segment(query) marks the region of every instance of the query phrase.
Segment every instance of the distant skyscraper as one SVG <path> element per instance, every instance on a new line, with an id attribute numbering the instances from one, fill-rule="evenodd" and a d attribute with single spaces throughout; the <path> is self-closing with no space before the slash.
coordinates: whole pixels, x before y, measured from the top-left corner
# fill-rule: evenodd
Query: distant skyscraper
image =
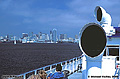
<path id="1" fill-rule="evenodd" d="M 33 34 L 33 36 L 34 40 L 38 40 L 38 34 Z"/>
<path id="2" fill-rule="evenodd" d="M 78 35 L 75 35 L 75 40 L 74 41 L 75 43 L 79 43 L 79 39 Z"/>
<path id="3" fill-rule="evenodd" d="M 118 27 L 120 27 L 120 23 L 119 22 Z"/>
<path id="4" fill-rule="evenodd" d="M 27 37 L 28 37 L 28 33 L 22 33 L 22 38 Z"/>
<path id="5" fill-rule="evenodd" d="M 33 32 L 29 32 L 28 36 L 31 37 L 33 37 Z"/>
<path id="6" fill-rule="evenodd" d="M 45 40 L 49 40 L 49 35 L 47 33 L 45 36 Z"/>
<path id="7" fill-rule="evenodd" d="M 13 35 L 9 35 L 10 41 L 13 41 L 14 40 L 14 36 Z"/>
<path id="8" fill-rule="evenodd" d="M 0 39 L 3 39 L 3 36 L 0 36 Z"/>
<path id="9" fill-rule="evenodd" d="M 39 39 L 42 39 L 42 32 L 39 32 L 38 35 Z"/>
<path id="10" fill-rule="evenodd" d="M 10 39 L 9 40 L 9 35 L 6 35 L 5 38 L 8 42 Z"/>
<path id="11" fill-rule="evenodd" d="M 55 29 L 53 29 L 52 34 L 52 40 L 55 44 L 57 41 L 57 30 Z"/>
<path id="12" fill-rule="evenodd" d="M 78 39 L 78 35 L 75 35 L 75 39 Z"/>
<path id="13" fill-rule="evenodd" d="M 46 34 L 42 33 L 42 40 L 45 40 L 45 35 Z"/>
<path id="14" fill-rule="evenodd" d="M 67 34 L 60 34 L 59 39 L 67 39 Z"/>
<path id="15" fill-rule="evenodd" d="M 52 31 L 50 31 L 50 39 L 52 42 Z"/>
<path id="16" fill-rule="evenodd" d="M 67 39 L 67 34 L 64 34 L 64 39 Z"/>
<path id="17" fill-rule="evenodd" d="M 9 39 L 9 35 L 7 35 L 6 38 Z"/>
<path id="18" fill-rule="evenodd" d="M 60 34 L 59 39 L 64 39 L 64 34 Z"/>
<path id="19" fill-rule="evenodd" d="M 42 36 L 42 40 L 49 40 L 49 38 L 48 34 L 43 33 Z"/>

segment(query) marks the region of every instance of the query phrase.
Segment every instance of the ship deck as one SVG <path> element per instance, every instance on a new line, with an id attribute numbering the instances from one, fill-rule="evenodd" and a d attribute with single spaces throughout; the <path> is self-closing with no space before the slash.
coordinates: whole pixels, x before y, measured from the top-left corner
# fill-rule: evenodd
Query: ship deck
<path id="1" fill-rule="evenodd" d="M 69 76 L 68 75 L 68 79 L 82 79 L 82 73 L 81 72 L 77 72 L 73 74 Z"/>

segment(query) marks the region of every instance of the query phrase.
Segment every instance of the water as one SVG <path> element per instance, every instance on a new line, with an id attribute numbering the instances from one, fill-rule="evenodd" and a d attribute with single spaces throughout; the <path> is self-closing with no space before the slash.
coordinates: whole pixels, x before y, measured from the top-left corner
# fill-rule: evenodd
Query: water
<path id="1" fill-rule="evenodd" d="M 81 54 L 78 44 L 68 43 L 49 44 L 19 44 L 17 43 L 16 45 L 12 44 L 7 44 L 7 43 L 5 44 L 0 44 L 0 76 L 3 75 L 16 75 L 24 73 L 29 71 L 35 69 L 48 65 L 63 61 L 76 57 L 80 56 Z M 111 38 L 113 37 L 109 38 L 107 38 L 107 45 L 110 44 L 115 44 L 120 45 L 120 38 L 118 37 Z"/>
<path id="2" fill-rule="evenodd" d="M 68 43 L 49 44 L 17 44 L 19 43 L 15 44 L 11 44 L 3 43 L 5 44 L 0 44 L 0 76 L 3 75 L 18 75 L 35 69 L 48 65 L 56 63 L 70 59 L 76 57 L 80 56 L 81 54 L 78 44 Z"/>

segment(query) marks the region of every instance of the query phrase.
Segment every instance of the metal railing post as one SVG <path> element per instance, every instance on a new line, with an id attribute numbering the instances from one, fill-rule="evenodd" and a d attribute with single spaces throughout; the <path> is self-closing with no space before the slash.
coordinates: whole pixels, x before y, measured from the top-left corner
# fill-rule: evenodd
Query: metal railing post
<path id="1" fill-rule="evenodd" d="M 76 58 L 76 71 L 77 69 L 78 62 L 77 57 Z"/>
<path id="2" fill-rule="evenodd" d="M 43 67 L 43 70 L 45 70 L 45 67 Z"/>
<path id="3" fill-rule="evenodd" d="M 60 65 L 61 63 L 61 66 L 63 66 L 61 61 Z"/>
<path id="4" fill-rule="evenodd" d="M 65 63 L 65 68 L 67 71 L 67 60 Z"/>
<path id="5" fill-rule="evenodd" d="M 37 75 L 37 70 L 33 71 L 35 72 L 35 75 Z"/>
<path id="6" fill-rule="evenodd" d="M 74 71 L 74 57 L 73 59 L 73 73 Z"/>
<path id="7" fill-rule="evenodd" d="M 120 60 L 120 44 L 119 46 L 119 62 Z M 120 69 L 119 67 L 118 75 L 118 79 L 119 79 Z"/>
<path id="8" fill-rule="evenodd" d="M 52 73 L 52 65 L 50 65 L 50 73 Z"/>
<path id="9" fill-rule="evenodd" d="M 106 57 L 108 54 L 108 47 L 106 47 Z"/>
<path id="10" fill-rule="evenodd" d="M 120 44 L 119 46 L 119 62 L 120 60 Z"/>
<path id="11" fill-rule="evenodd" d="M 71 74 L 71 63 L 69 59 L 69 70 Z"/>
<path id="12" fill-rule="evenodd" d="M 118 79 L 119 79 L 119 75 L 120 71 L 119 73 L 120 69 L 119 67 L 118 72 Z"/>
<path id="13" fill-rule="evenodd" d="M 26 79 L 26 74 L 24 74 L 23 77 L 23 79 Z"/>
<path id="14" fill-rule="evenodd" d="M 108 49 L 108 53 L 107 53 L 109 57 L 109 47 Z"/>

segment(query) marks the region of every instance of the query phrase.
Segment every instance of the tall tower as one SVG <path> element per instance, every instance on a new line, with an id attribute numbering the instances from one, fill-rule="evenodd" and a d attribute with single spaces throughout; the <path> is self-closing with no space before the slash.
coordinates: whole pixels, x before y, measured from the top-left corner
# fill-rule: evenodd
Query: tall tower
<path id="1" fill-rule="evenodd" d="M 53 29 L 52 34 L 52 40 L 55 44 L 57 41 L 57 30 L 55 29 Z"/>
<path id="2" fill-rule="evenodd" d="M 31 37 L 33 37 L 33 32 L 29 32 L 28 36 Z"/>
<path id="3" fill-rule="evenodd" d="M 50 31 L 50 39 L 52 42 L 52 31 Z"/>
<path id="4" fill-rule="evenodd" d="M 67 34 L 60 34 L 59 39 L 67 39 Z"/>
<path id="5" fill-rule="evenodd" d="M 39 32 L 38 35 L 39 39 L 42 39 L 42 32 Z"/>
<path id="6" fill-rule="evenodd" d="M 28 37 L 28 33 L 22 33 L 22 38 Z"/>
<path id="7" fill-rule="evenodd" d="M 75 35 L 75 39 L 78 39 L 78 35 Z"/>

